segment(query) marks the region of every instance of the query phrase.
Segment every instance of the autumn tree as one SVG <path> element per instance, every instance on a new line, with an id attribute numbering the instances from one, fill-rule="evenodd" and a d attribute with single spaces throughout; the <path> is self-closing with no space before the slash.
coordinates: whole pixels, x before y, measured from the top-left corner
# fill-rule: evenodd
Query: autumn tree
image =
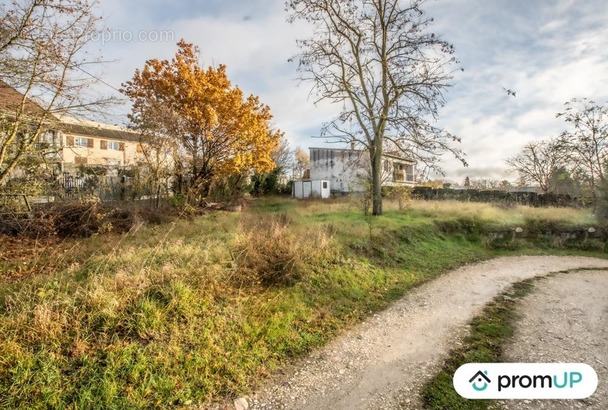
<path id="1" fill-rule="evenodd" d="M 279 141 L 277 145 L 273 150 L 271 154 L 272 159 L 275 164 L 277 168 L 284 172 L 288 170 L 292 167 L 294 160 L 294 152 L 291 147 L 288 140 L 283 135 Z"/>
<path id="2" fill-rule="evenodd" d="M 0 85 L 2 96 L 0 103 L 0 185 L 5 184 L 14 170 L 27 161 L 36 150 L 38 141 L 52 128 L 57 116 L 67 112 L 87 109 L 109 101 L 96 98 L 85 92 L 95 80 L 83 74 L 84 66 L 95 62 L 84 50 L 96 29 L 97 17 L 92 13 L 97 1 L 91 0 L 23 0 L 3 3 L 0 7 Z"/>
<path id="3" fill-rule="evenodd" d="M 551 182 L 556 171 L 566 164 L 566 151 L 562 143 L 557 140 L 545 140 L 541 141 L 531 142 L 525 145 L 521 151 L 515 156 L 506 160 L 511 170 L 517 172 L 521 181 L 538 185 L 543 192 L 546 193 L 553 190 Z"/>
<path id="4" fill-rule="evenodd" d="M 373 202 L 373 215 L 382 215 L 381 179 L 383 151 L 401 152 L 405 156 L 426 164 L 438 171 L 438 156 L 448 151 L 464 162 L 462 153 L 451 145 L 459 139 L 434 125 L 440 108 L 444 102 L 444 93 L 450 85 L 454 63 L 453 46 L 427 30 L 432 21 L 421 8 L 425 0 L 400 1 L 396 0 L 291 0 L 286 3 L 291 22 L 299 20 L 309 23 L 314 28 L 311 37 L 298 41 L 301 51 L 298 56 L 301 79 L 312 82 L 318 100 L 327 100 L 343 106 L 341 114 L 322 129 L 322 136 L 362 147 L 368 152 L 372 178 Z"/>
<path id="5" fill-rule="evenodd" d="M 245 174 L 252 171 L 269 172 L 276 166 L 271 156 L 283 133 L 270 127 L 271 114 L 269 107 L 261 103 L 258 97 L 251 95 L 246 97 L 238 87 L 233 87 L 227 76 L 226 66 L 203 68 L 197 61 L 197 48 L 181 39 L 178 45 L 178 51 L 172 60 L 148 60 L 141 70 L 136 70 L 133 79 L 123 84 L 122 92 L 133 101 L 132 112 L 129 116 L 133 128 L 142 134 L 145 140 L 153 141 L 172 153 L 177 180 L 181 181 L 190 200 L 196 197 L 204 198 L 208 196 L 213 183 L 227 176 Z"/>
<path id="6" fill-rule="evenodd" d="M 565 110 L 557 114 L 557 118 L 562 118 L 569 125 L 570 129 L 565 131 L 561 134 L 560 139 L 568 155 L 569 162 L 573 165 L 574 174 L 580 177 L 588 186 L 593 197 L 596 198 L 598 191 L 598 186 L 606 183 L 606 169 L 608 165 L 608 105 L 600 105 L 590 100 L 584 99 L 573 99 L 565 104 Z"/>

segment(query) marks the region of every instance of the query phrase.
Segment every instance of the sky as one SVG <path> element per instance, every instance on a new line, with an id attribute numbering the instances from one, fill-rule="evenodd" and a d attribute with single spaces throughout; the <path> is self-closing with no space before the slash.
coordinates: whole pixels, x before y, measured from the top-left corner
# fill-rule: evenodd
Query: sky
<path id="1" fill-rule="evenodd" d="M 456 73 L 446 97 L 447 102 L 439 114 L 438 125 L 463 139 L 459 146 L 466 154 L 467 168 L 447 154 L 440 162 L 447 180 L 461 184 L 465 177 L 515 180 L 518 176 L 507 172 L 506 159 L 515 155 L 528 142 L 556 136 L 568 126 L 555 116 L 571 98 L 588 98 L 600 103 L 608 102 L 608 3 L 604 0 L 428 0 L 423 8 L 435 20 L 429 29 L 454 45 L 456 55 L 464 71 Z M 341 107 L 326 103 L 314 104 L 309 95 L 312 84 L 297 81 L 297 63 L 287 61 L 297 53 L 296 39 L 306 37 L 309 29 L 305 24 L 287 24 L 283 0 L 100 0 L 97 14 L 102 16 L 103 33 L 92 41 L 92 47 L 107 62 L 97 71 L 104 84 L 97 85 L 104 94 L 119 95 L 117 89 L 151 58 L 170 59 L 176 52 L 176 43 L 182 38 L 201 47 L 201 65 L 210 66 L 227 65 L 229 79 L 247 94 L 257 94 L 262 102 L 269 105 L 274 116 L 273 125 L 282 130 L 293 147 L 325 146 L 325 140 L 311 137 L 319 134 L 323 123 L 335 117 Z M 126 100 L 123 105 L 115 107 L 105 122 L 123 124 L 130 109 Z M 516 96 L 509 95 L 504 89 L 514 90 Z"/>

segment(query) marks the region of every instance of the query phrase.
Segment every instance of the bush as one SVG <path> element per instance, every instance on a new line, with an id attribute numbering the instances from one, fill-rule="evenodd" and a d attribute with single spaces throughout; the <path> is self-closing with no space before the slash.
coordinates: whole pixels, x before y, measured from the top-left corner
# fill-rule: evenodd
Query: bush
<path id="1" fill-rule="evenodd" d="M 292 285 L 304 278 L 306 272 L 312 264 L 323 263 L 330 258 L 333 242 L 331 235 L 327 230 L 296 232 L 296 227 L 292 226 L 290 218 L 285 214 L 245 220 L 241 224 L 240 233 L 233 247 L 233 257 L 236 263 L 237 274 L 234 279 L 240 284 L 246 284 L 270 286 L 275 285 Z"/>
<path id="2" fill-rule="evenodd" d="M 608 181 L 605 181 L 600 188 L 595 211 L 598 221 L 604 222 L 608 222 Z"/>
<path id="3" fill-rule="evenodd" d="M 382 196 L 390 200 L 394 200 L 398 202 L 399 210 L 403 210 L 411 199 L 412 193 L 412 188 L 404 186 L 386 186 L 382 188 Z"/>
<path id="4" fill-rule="evenodd" d="M 0 234 L 11 236 L 17 236 L 34 238 L 57 237 L 65 238 L 72 237 L 89 237 L 96 234 L 108 232 L 121 233 L 127 232 L 144 223 L 161 224 L 170 222 L 178 211 L 172 207 L 164 207 L 157 209 L 136 206 L 126 203 L 119 207 L 106 205 L 98 203 L 62 203 L 56 205 L 37 209 L 27 218 L 19 214 L 7 214 L 0 216 Z"/>
<path id="5" fill-rule="evenodd" d="M 491 229 L 491 227 L 489 223 L 478 218 L 464 216 L 446 220 L 440 220 L 434 221 L 440 232 L 447 234 L 455 234 L 459 233 L 467 235 L 479 235 L 488 233 Z"/>

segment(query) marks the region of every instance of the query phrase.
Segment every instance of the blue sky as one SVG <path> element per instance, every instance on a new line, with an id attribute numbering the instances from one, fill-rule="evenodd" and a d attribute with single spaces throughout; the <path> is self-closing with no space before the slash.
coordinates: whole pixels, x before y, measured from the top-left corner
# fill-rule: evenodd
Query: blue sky
<path id="1" fill-rule="evenodd" d="M 431 30 L 453 44 L 464 71 L 455 75 L 452 88 L 446 93 L 447 104 L 440 113 L 440 125 L 462 138 L 461 148 L 467 153 L 468 168 L 447 156 L 441 161 L 448 180 L 461 183 L 465 176 L 515 180 L 515 175 L 506 174 L 505 159 L 516 154 L 527 141 L 555 136 L 566 127 L 555 115 L 571 97 L 588 97 L 604 104 L 608 98 L 608 3 L 604 0 L 429 0 L 424 8 L 435 20 Z M 100 0 L 99 14 L 103 16 L 103 24 L 112 35 L 109 41 L 97 41 L 94 45 L 106 60 L 116 60 L 103 66 L 102 73 L 105 82 L 115 88 L 132 77 L 134 71 L 150 58 L 171 58 L 176 50 L 175 44 L 181 37 L 200 46 L 203 65 L 227 64 L 230 79 L 247 93 L 259 95 L 262 101 L 272 107 L 275 125 L 283 130 L 293 146 L 309 147 L 323 145 L 323 141 L 310 137 L 318 134 L 322 123 L 332 118 L 339 108 L 328 104 L 314 105 L 308 98 L 310 86 L 296 82 L 296 64 L 286 61 L 297 52 L 294 39 L 306 36 L 308 27 L 285 23 L 284 0 L 145 0 Z M 125 123 L 126 104 L 105 120 L 114 123 Z M 106 94 L 118 94 L 108 86 L 101 86 Z M 516 91 L 517 97 L 508 96 L 503 87 Z"/>

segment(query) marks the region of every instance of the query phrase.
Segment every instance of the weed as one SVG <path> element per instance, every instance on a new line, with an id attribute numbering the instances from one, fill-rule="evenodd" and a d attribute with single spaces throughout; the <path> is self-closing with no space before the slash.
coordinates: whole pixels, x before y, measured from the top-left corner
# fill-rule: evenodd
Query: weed
<path id="1" fill-rule="evenodd" d="M 330 258 L 336 246 L 332 239 L 328 230 L 308 229 L 297 232 L 290 223 L 290 219 L 284 212 L 276 216 L 258 218 L 242 221 L 239 235 L 234 246 L 234 256 L 238 269 L 236 278 L 240 283 L 261 284 L 266 286 L 273 285 L 292 285 L 304 277 L 307 267 L 312 262 L 322 264 Z"/>
<path id="2" fill-rule="evenodd" d="M 288 199 L 265 198 L 252 203 L 241 213 L 216 212 L 174 220 L 165 225 L 144 224 L 125 233 L 43 242 L 33 239 L 0 238 L 0 375 L 0 405 L 5 408 L 167 408 L 200 405 L 246 393 L 268 374 L 297 357 L 324 343 L 341 331 L 404 294 L 407 290 L 456 266 L 497 255 L 497 251 L 457 229 L 440 230 L 436 222 L 460 217 L 459 228 L 479 233 L 494 225 L 507 226 L 534 211 L 517 208 L 509 212 L 481 204 L 457 206 L 412 200 L 407 210 L 399 210 L 398 202 L 385 201 L 385 215 L 373 219 L 373 241 L 369 240 L 369 227 L 363 214 L 354 210 L 348 200 L 298 202 Z M 588 247 L 604 239 L 601 228 L 588 236 Z M 585 211 L 564 215 L 564 220 L 588 220 Z"/>

